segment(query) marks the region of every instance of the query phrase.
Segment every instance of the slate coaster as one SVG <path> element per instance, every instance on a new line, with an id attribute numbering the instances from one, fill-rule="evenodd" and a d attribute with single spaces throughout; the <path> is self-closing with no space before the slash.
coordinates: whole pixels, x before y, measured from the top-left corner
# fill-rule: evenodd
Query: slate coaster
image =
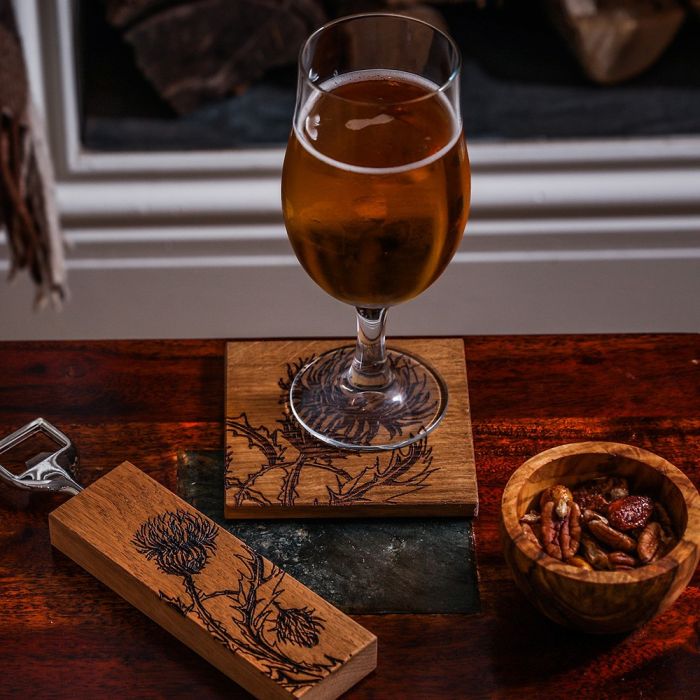
<path id="1" fill-rule="evenodd" d="M 474 541 L 471 520 L 466 518 L 413 518 L 235 521 L 225 520 L 221 484 L 224 473 L 224 454 L 220 451 L 181 452 L 179 456 L 178 493 L 196 508 L 334 605 L 350 614 L 398 613 L 478 613 L 480 609 Z"/>
<path id="2" fill-rule="evenodd" d="M 463 339 L 459 338 L 403 339 L 393 340 L 389 347 L 424 359 L 440 373 L 448 386 L 448 404 L 444 420 L 426 437 L 403 448 L 374 452 L 341 450 L 315 439 L 300 427 L 291 412 L 288 400 L 289 388 L 298 370 L 311 360 L 333 349 L 351 358 L 352 350 L 337 350 L 348 343 L 330 340 L 238 341 L 226 344 L 226 440 L 225 515 L 232 519 L 257 518 L 287 518 L 475 516 L 478 501 Z M 368 411 L 347 429 L 379 430 L 382 421 Z M 435 399 L 429 392 L 414 391 L 414 396 L 425 403 Z M 336 362 L 334 352 L 318 372 Z M 392 427 L 401 435 L 400 426 Z"/>

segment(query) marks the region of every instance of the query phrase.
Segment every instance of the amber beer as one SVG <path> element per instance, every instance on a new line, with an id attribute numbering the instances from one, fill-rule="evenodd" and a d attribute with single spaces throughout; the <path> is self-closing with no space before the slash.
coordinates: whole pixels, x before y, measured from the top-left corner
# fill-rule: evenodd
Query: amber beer
<path id="1" fill-rule="evenodd" d="M 298 112 L 285 157 L 282 188 L 283 209 L 288 235 L 297 257 L 310 276 L 333 297 L 357 306 L 373 307 L 393 305 L 417 296 L 439 277 L 459 246 L 468 215 L 470 195 L 469 164 L 461 127 L 446 97 L 430 82 L 407 73 L 359 71 L 323 85 Z"/>

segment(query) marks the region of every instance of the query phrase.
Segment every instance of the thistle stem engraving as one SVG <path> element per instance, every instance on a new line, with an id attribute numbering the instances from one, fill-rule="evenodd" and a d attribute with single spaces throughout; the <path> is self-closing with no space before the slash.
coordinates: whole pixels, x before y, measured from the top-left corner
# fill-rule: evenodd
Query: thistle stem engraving
<path id="1" fill-rule="evenodd" d="M 438 400 L 431 392 L 426 374 L 418 374 L 415 363 L 403 354 L 398 355 L 388 354 L 386 368 L 392 378 L 392 391 L 398 391 L 402 401 L 387 404 L 384 400 L 384 394 L 379 391 L 354 391 L 336 378 L 347 376 L 349 367 L 353 361 L 354 351 L 350 348 L 340 348 L 323 355 L 304 369 L 295 384 L 295 391 L 305 394 L 303 405 L 295 405 L 301 421 L 308 423 L 312 422 L 318 432 L 342 436 L 345 441 L 355 444 L 370 445 L 381 430 L 388 440 L 417 431 L 421 422 L 428 422 L 435 412 Z M 352 397 L 348 401 L 348 391 Z"/>
<path id="2" fill-rule="evenodd" d="M 264 477 L 277 470 L 281 474 L 277 502 L 285 506 L 294 506 L 299 497 L 299 487 L 303 475 L 308 469 L 329 472 L 335 478 L 326 488 L 329 505 L 349 505 L 377 498 L 377 490 L 382 489 L 382 500 L 387 503 L 429 486 L 429 477 L 438 469 L 432 466 L 432 449 L 425 438 L 400 449 L 393 450 L 387 461 L 377 457 L 364 466 L 356 467 L 357 455 L 336 449 L 317 440 L 304 431 L 290 414 L 288 407 L 288 394 L 291 384 L 299 370 L 313 360 L 313 356 L 287 365 L 286 376 L 279 380 L 280 394 L 278 401 L 283 413 L 278 421 L 280 427 L 272 430 L 264 426 L 253 427 L 245 413 L 227 419 L 227 430 L 232 436 L 246 440 L 248 448 L 260 453 L 262 460 L 258 469 L 245 475 L 235 474 L 231 468 L 233 456 L 229 450 L 226 457 L 227 465 L 226 487 L 237 506 L 251 501 L 260 505 L 271 505 L 270 500 L 256 484 Z M 388 421 L 388 430 L 401 431 L 400 423 L 392 425 L 393 416 L 375 419 L 358 414 L 358 420 L 351 428 L 353 437 L 376 434 L 382 420 Z M 433 410 L 429 394 L 419 381 L 407 381 L 409 388 L 408 399 L 413 400 L 419 409 L 422 404 L 426 413 Z M 333 354 L 315 370 L 331 377 L 338 364 L 350 362 L 352 350 L 342 349 Z M 329 424 L 338 419 L 322 400 L 317 410 L 326 412 Z M 414 370 L 398 361 L 391 371 L 408 373 Z"/>
<path id="3" fill-rule="evenodd" d="M 208 592 L 202 591 L 195 577 L 202 575 L 210 560 L 216 553 L 219 530 L 215 524 L 198 514 L 177 510 L 164 513 L 149 519 L 135 532 L 132 542 L 138 552 L 156 563 L 161 573 L 181 578 L 185 599 L 160 593 L 160 598 L 173 606 L 183 615 L 195 615 L 214 639 L 231 650 L 256 660 L 268 676 L 288 689 L 298 689 L 310 686 L 322 679 L 341 662 L 326 653 L 323 661 L 309 661 L 290 656 L 288 648 L 311 649 L 319 644 L 325 621 L 310 607 L 296 608 L 283 606 L 279 600 L 283 595 L 284 572 L 247 547 L 237 556 L 240 566 L 236 587 Z M 226 622 L 214 616 L 205 603 L 216 597 L 224 597 L 230 601 L 230 619 Z"/>

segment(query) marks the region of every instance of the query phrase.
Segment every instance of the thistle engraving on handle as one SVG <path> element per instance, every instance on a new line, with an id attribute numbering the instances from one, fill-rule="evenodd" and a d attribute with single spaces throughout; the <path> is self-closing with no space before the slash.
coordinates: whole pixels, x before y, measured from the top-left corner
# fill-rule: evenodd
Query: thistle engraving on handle
<path id="1" fill-rule="evenodd" d="M 184 596 L 170 596 L 160 591 L 160 598 L 184 615 L 197 617 L 212 636 L 232 651 L 254 659 L 268 676 L 286 688 L 296 690 L 310 686 L 327 676 L 341 661 L 327 654 L 323 655 L 323 661 L 304 661 L 303 650 L 315 647 L 320 643 L 325 621 L 312 607 L 285 607 L 282 602 L 285 573 L 243 544 L 243 553 L 235 554 L 240 563 L 233 588 L 207 591 L 201 581 L 207 566 L 216 555 L 219 528 L 203 516 L 178 509 L 149 518 L 134 534 L 132 543 L 138 552 L 154 562 L 163 574 L 180 577 Z M 224 620 L 217 618 L 208 608 L 207 601 L 222 596 L 230 603 L 230 617 Z M 299 650 L 292 657 L 289 647 Z"/>

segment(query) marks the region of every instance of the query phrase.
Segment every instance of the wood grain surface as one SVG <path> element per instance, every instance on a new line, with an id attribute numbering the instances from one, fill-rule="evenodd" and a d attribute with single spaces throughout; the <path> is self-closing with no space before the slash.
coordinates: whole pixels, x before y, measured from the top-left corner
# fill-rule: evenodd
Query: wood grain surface
<path id="1" fill-rule="evenodd" d="M 700 574 L 696 571 L 689 586 L 671 608 L 629 636 L 600 637 L 571 632 L 544 619 L 515 587 L 503 558 L 498 533 L 498 514 L 503 489 L 512 471 L 534 454 L 562 443 L 589 440 L 611 440 L 640 446 L 663 456 L 700 484 L 700 335 L 619 336 L 471 337 L 465 339 L 481 513 L 475 523 L 483 614 L 362 616 L 354 618 L 378 637 L 382 652 L 377 670 L 346 694 L 352 699 L 503 698 L 688 698 L 700 696 Z M 49 545 L 47 514 L 65 499 L 55 496 L 32 498 L 0 490 L 1 697 L 64 698 L 245 698 L 247 693 Z M 178 449 L 220 449 L 224 442 L 224 341 L 37 342 L 0 344 L 0 430 L 7 433 L 40 414 L 72 436 L 81 449 L 82 481 L 89 484 L 127 456 L 162 484 L 174 488 Z"/>
<path id="2" fill-rule="evenodd" d="M 376 666 L 377 648 L 376 637 L 266 559 L 126 461 L 49 514 L 51 543 L 57 548 L 233 680 L 261 698 L 336 698 Z"/>
<path id="3" fill-rule="evenodd" d="M 291 382 L 299 368 L 318 355 L 348 345 L 351 341 L 263 341 L 231 342 L 227 346 L 226 399 L 226 446 L 225 513 L 227 518 L 447 516 L 472 515 L 477 511 L 478 499 L 463 343 L 461 339 L 399 339 L 390 346 L 424 359 L 442 375 L 448 387 L 449 396 L 446 414 L 438 428 L 424 439 L 403 448 L 389 451 L 355 453 L 336 449 L 317 440 L 301 429 L 291 412 L 287 399 Z"/>

